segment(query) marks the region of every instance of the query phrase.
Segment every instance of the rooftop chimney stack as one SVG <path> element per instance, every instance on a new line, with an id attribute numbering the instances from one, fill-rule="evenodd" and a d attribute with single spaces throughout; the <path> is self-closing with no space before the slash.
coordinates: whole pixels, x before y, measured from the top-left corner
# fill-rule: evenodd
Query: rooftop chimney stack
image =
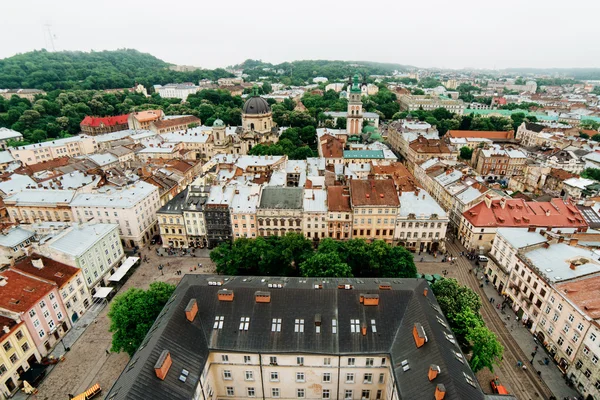
<path id="1" fill-rule="evenodd" d="M 446 390 L 444 385 L 442 384 L 438 384 L 436 387 L 435 393 L 434 398 L 435 396 L 435 400 L 443 400 L 445 397 Z"/>
<path id="2" fill-rule="evenodd" d="M 164 380 L 172 364 L 172 361 L 169 350 L 163 350 L 159 358 L 154 367 L 156 375 L 159 379 Z"/>
<path id="3" fill-rule="evenodd" d="M 3 325 L 3 332 L 6 334 L 10 332 L 10 328 L 9 327 L 5 325 L 4 327 Z"/>
<path id="4" fill-rule="evenodd" d="M 569 245 L 572 246 L 576 246 L 578 243 L 578 239 L 576 238 L 571 238 L 569 241 Z"/>
<path id="5" fill-rule="evenodd" d="M 433 381 L 438 375 L 441 371 L 440 367 L 438 365 L 432 364 L 431 364 L 429 369 L 428 376 L 429 381 Z"/>
<path id="6" fill-rule="evenodd" d="M 218 291 L 218 299 L 219 301 L 232 302 L 234 299 L 234 292 L 230 290 L 224 289 Z"/>
<path id="7" fill-rule="evenodd" d="M 191 322 L 193 322 L 198 311 L 198 308 L 196 299 L 191 299 L 185 309 L 186 319 Z"/>

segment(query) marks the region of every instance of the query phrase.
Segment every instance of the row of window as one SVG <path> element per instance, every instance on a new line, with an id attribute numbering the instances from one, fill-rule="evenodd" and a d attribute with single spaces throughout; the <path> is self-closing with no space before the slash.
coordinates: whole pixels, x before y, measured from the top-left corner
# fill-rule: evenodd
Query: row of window
<path id="1" fill-rule="evenodd" d="M 224 319 L 223 315 L 215 318 L 215 322 L 214 329 L 222 329 Z M 366 357 L 364 366 L 375 366 L 375 358 L 371 357 Z M 357 366 L 356 359 L 355 357 L 347 357 L 347 366 Z M 269 365 L 278 365 L 278 360 L 277 356 L 269 356 Z M 244 364 L 252 364 L 252 356 L 245 354 L 243 360 Z M 298 356 L 296 359 L 296 365 L 303 366 L 305 360 L 303 356 Z M 325 357 L 323 360 L 323 366 L 331 366 L 331 357 Z M 221 354 L 221 361 L 225 363 L 229 363 L 229 355 L 225 354 Z M 303 324 L 303 320 L 297 319 L 295 323 L 296 329 L 300 330 L 300 326 Z M 386 358 L 382 357 L 380 366 L 386 366 Z M 278 372 L 272 372 L 271 378 L 272 382 L 274 375 L 278 381 Z M 273 324 L 281 324 L 281 319 L 273 319 Z M 373 326 L 375 326 L 375 321 L 371 320 Z M 349 375 L 355 376 L 354 374 L 347 374 L 347 379 Z M 352 320 L 353 323 L 359 320 Z M 337 326 L 337 322 L 332 325 Z M 251 373 L 253 371 L 245 371 Z M 372 331 L 376 333 L 376 330 Z"/>
<path id="2" fill-rule="evenodd" d="M 332 373 L 326 372 L 321 375 L 321 383 L 332 383 Z M 254 371 L 248 370 L 244 372 L 244 381 L 255 381 Z M 369 384 L 373 383 L 373 373 L 364 373 L 362 384 Z M 302 383 L 306 381 L 305 372 L 296 372 L 295 379 L 296 382 Z M 234 380 L 233 375 L 231 370 L 223 370 L 223 380 Z M 345 378 L 345 383 L 355 383 L 355 373 L 346 373 Z M 279 372 L 270 372 L 270 382 L 279 382 Z M 380 373 L 378 383 L 382 385 L 385 381 L 385 373 Z"/>
<path id="3" fill-rule="evenodd" d="M 392 208 L 393 209 L 387 209 L 389 208 L 382 209 L 380 208 L 375 210 L 371 208 L 367 209 L 363 208 L 361 209 L 355 209 L 354 212 L 356 214 L 371 214 L 375 213 L 380 214 L 394 214 L 396 213 L 396 209 Z M 330 217 L 332 217 L 331 215 L 330 213 Z"/>
<path id="4" fill-rule="evenodd" d="M 332 393 L 331 389 L 322 389 L 321 396 L 322 399 L 331 399 Z M 302 388 L 298 388 L 296 391 L 296 398 L 306 398 L 306 389 Z M 256 397 L 256 391 L 254 387 L 246 387 L 246 393 L 247 397 Z M 271 388 L 271 398 L 279 398 L 281 394 L 280 388 Z M 363 389 L 361 392 L 361 399 L 370 399 L 371 394 L 371 390 Z M 344 399 L 352 399 L 354 394 L 352 389 L 345 389 L 344 395 Z M 231 397 L 235 396 L 235 388 L 229 385 L 226 389 L 226 395 Z M 377 390 L 375 399 L 378 400 L 382 398 L 382 390 Z"/>

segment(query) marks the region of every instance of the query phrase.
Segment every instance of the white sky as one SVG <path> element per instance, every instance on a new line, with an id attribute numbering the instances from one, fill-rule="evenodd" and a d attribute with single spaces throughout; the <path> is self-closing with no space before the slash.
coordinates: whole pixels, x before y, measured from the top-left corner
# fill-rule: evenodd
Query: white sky
<path id="1" fill-rule="evenodd" d="M 499 1 L 477 0 L 374 0 L 362 1 L 302 0 L 298 1 L 184 0 L 165 1 L 147 0 L 3 0 L 1 6 L 3 37 L 0 41 L 0 58 L 36 49 L 51 47 L 44 25 L 51 24 L 56 50 L 95 50 L 131 48 L 150 53 L 170 63 L 192 65 L 210 68 L 232 65 L 249 58 L 275 63 L 303 59 L 333 59 L 390 62 L 426 67 L 455 68 L 558 67 L 600 67 L 600 0 L 507 0 Z"/>

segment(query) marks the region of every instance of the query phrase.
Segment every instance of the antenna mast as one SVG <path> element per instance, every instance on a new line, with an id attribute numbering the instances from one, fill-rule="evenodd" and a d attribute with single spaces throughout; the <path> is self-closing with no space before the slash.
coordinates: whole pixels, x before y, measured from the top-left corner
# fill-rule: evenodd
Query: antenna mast
<path id="1" fill-rule="evenodd" d="M 50 42 L 52 47 L 52 51 L 56 51 L 55 48 L 54 42 L 54 38 L 51 29 L 51 24 L 46 24 L 44 25 L 47 31 L 48 35 L 50 39 Z"/>

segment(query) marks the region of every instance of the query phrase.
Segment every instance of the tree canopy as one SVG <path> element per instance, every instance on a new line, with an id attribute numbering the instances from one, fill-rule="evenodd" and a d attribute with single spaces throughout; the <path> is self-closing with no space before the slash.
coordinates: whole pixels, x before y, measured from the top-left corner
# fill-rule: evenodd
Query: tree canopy
<path id="1" fill-rule="evenodd" d="M 466 146 L 465 146 L 460 149 L 460 158 L 464 160 L 470 161 L 474 150 Z"/>
<path id="2" fill-rule="evenodd" d="M 109 331 L 113 333 L 111 351 L 118 352 L 124 351 L 131 357 L 137 350 L 162 309 L 175 290 L 175 286 L 162 282 L 152 282 L 148 290 L 136 288 L 131 288 L 125 292 L 115 297 L 111 305 L 108 315 L 111 321 Z"/>
<path id="3" fill-rule="evenodd" d="M 582 171 L 581 176 L 582 177 L 588 179 L 592 179 L 598 181 L 600 181 L 600 169 L 594 168 L 587 168 Z"/>

